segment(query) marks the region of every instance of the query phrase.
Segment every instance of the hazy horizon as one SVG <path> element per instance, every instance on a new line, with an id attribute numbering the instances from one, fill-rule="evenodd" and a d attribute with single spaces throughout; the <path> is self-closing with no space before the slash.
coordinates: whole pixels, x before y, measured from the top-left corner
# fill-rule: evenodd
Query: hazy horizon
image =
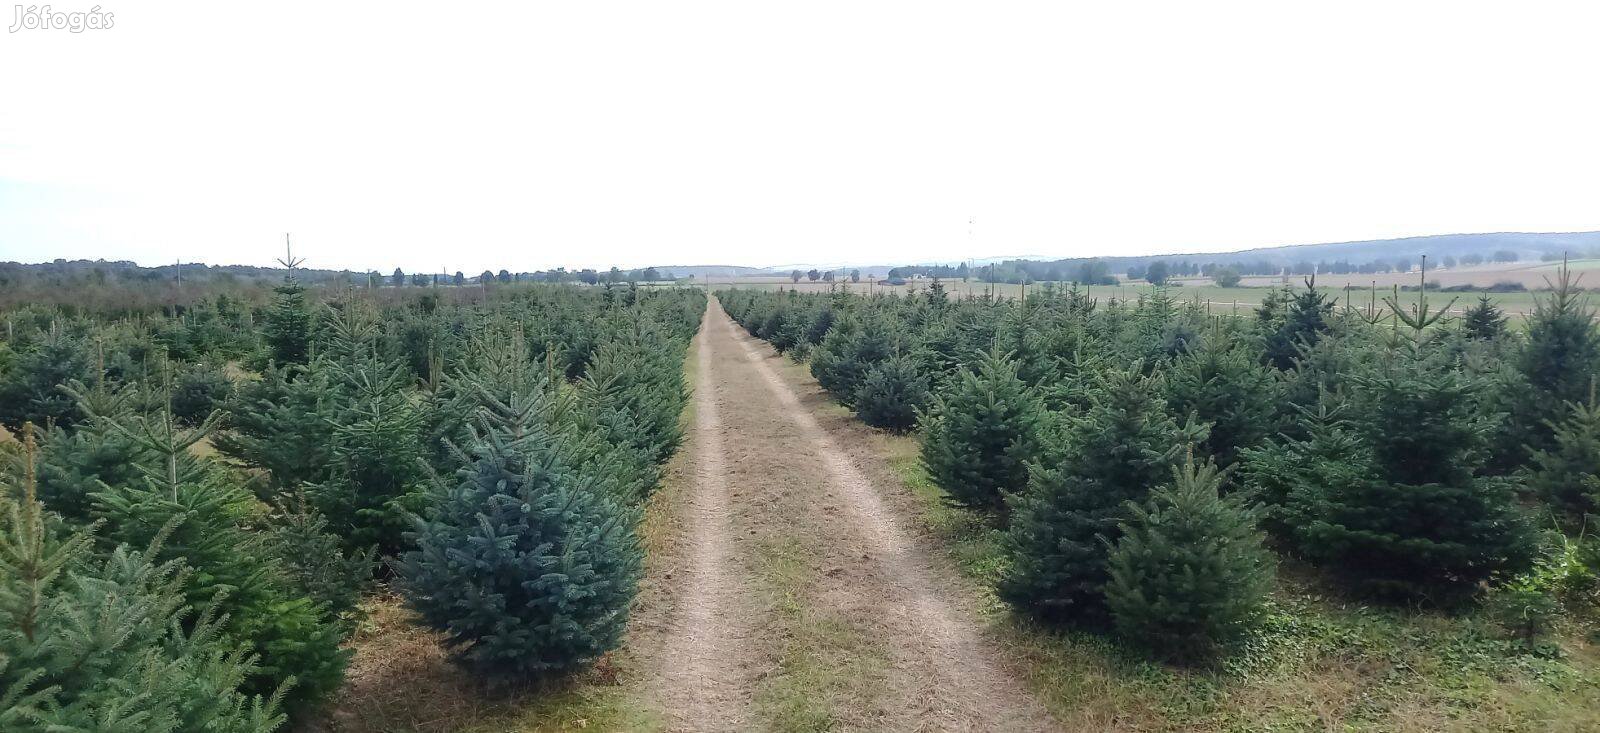
<path id="1" fill-rule="evenodd" d="M 270 265 L 287 231 L 310 268 L 434 272 L 686 264 L 913 263 L 1015 255 L 1059 257 L 1178 254 L 1453 233 L 1600 230 L 1600 101 L 1586 92 L 1600 52 L 1588 37 L 1600 8 L 1572 2 L 1513 7 L 1358 2 L 1327 9 L 1268 3 L 1100 7 L 1016 6 L 977 13 L 959 6 L 823 3 L 781 8 L 734 3 L 429 7 L 425 12 L 287 2 L 268 9 L 182 2 L 116 7 L 114 28 L 81 31 L 26 29 L 0 34 L 0 67 L 28 70 L 0 81 L 0 260 L 92 259 Z"/>
<path id="2" fill-rule="evenodd" d="M 1345 240 L 1337 242 L 1295 242 L 1236 249 L 1183 252 L 1158 252 L 1051 256 L 1037 253 L 986 255 L 960 260 L 804 262 L 799 261 L 759 265 L 734 262 L 649 262 L 625 265 L 600 264 L 573 267 L 561 265 L 513 270 L 517 272 L 533 272 L 564 267 L 571 271 L 592 269 L 603 272 L 614 266 L 638 269 L 652 267 L 661 269 L 715 267 L 756 269 L 777 271 L 795 268 L 824 267 L 837 268 L 906 266 L 932 264 L 958 264 L 963 261 L 975 261 L 979 264 L 1013 260 L 1046 261 L 1087 257 L 1094 258 L 1137 257 L 1170 255 L 1177 258 L 1188 256 L 1226 255 L 1237 252 L 1284 247 L 1306 247 L 1442 237 L 1512 235 L 1554 236 L 1567 235 L 1600 234 L 1600 230 L 1564 232 L 1456 232 L 1361 240 Z M 69 261 L 100 261 L 113 262 L 130 261 L 140 267 L 150 268 L 170 266 L 174 264 L 219 267 L 231 266 L 281 268 L 281 264 L 275 259 L 266 263 L 225 261 L 189 260 L 162 263 L 104 257 L 60 258 Z M 299 267 L 316 270 L 362 272 L 375 271 L 387 275 L 393 268 L 376 267 L 370 268 L 323 267 L 305 260 Z M 469 276 L 475 276 L 483 270 L 458 268 L 410 270 L 402 267 L 407 273 L 450 273 L 460 271 Z M 26 265 L 48 264 L 58 258 L 47 260 L 27 261 L 5 260 Z M 293 255 L 302 261 L 307 253 L 297 248 Z M 284 254 L 281 241 L 279 256 Z M 497 272 L 500 268 L 486 268 Z"/>

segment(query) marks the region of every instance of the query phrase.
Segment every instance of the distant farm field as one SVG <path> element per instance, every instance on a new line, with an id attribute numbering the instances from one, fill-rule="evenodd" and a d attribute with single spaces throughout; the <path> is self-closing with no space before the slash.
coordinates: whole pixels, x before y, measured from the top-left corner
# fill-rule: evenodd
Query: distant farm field
<path id="1" fill-rule="evenodd" d="M 1164 289 L 1170 296 L 1185 301 L 1197 300 L 1216 315 L 1255 308 L 1282 280 L 1274 278 L 1247 278 L 1241 287 L 1225 288 L 1212 284 L 1208 278 L 1190 278 L 1175 281 Z M 1339 304 L 1362 310 L 1372 306 L 1382 309 L 1383 299 L 1392 296 L 1397 285 L 1416 285 L 1418 274 L 1392 275 L 1326 275 L 1317 277 L 1317 284 L 1338 297 Z M 902 285 L 882 285 L 864 280 L 860 283 L 809 281 L 792 282 L 789 278 L 736 278 L 710 281 L 710 286 L 806 292 L 826 292 L 833 288 L 856 294 L 927 292 L 933 280 L 915 280 Z M 1445 286 L 1469 284 L 1485 287 L 1501 282 L 1521 282 L 1532 291 L 1545 286 L 1542 278 L 1551 272 L 1540 265 L 1531 265 L 1525 270 L 1502 269 L 1429 274 L 1429 281 Z M 1537 292 L 1480 293 L 1476 292 L 1429 292 L 1429 302 L 1437 307 L 1457 299 L 1452 311 L 1462 311 L 1483 293 L 1509 314 L 1531 313 Z M 952 280 L 939 283 L 952 298 L 990 294 L 1012 299 L 1039 293 L 1045 284 L 1022 285 Z M 1091 298 L 1127 300 L 1154 293 L 1155 287 L 1141 281 L 1126 281 L 1114 286 L 1091 286 L 1082 288 Z M 1417 302 L 1416 291 L 1398 293 L 1402 304 Z M 1600 260 L 1583 260 L 1591 268 L 1600 268 Z M 1298 286 L 1300 278 L 1291 281 Z"/>

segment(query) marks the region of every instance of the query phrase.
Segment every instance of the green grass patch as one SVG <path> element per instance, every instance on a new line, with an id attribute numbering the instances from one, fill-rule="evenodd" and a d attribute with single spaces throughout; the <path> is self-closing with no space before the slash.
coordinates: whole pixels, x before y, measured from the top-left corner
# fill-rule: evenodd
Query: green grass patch
<path id="1" fill-rule="evenodd" d="M 852 707 L 860 704 L 862 698 L 872 698 L 887 664 L 879 648 L 846 620 L 831 610 L 809 602 L 805 595 L 816 574 L 806 559 L 815 556 L 795 537 L 781 537 L 761 542 L 756 552 L 758 576 L 776 611 L 777 627 L 770 630 L 782 639 L 777 668 L 763 680 L 755 696 L 756 712 L 772 730 L 799 733 L 829 731 L 844 727 Z"/>
<path id="2" fill-rule="evenodd" d="M 1571 271 L 1578 272 L 1594 270 L 1600 270 L 1600 258 L 1586 258 L 1582 259 L 1569 259 L 1566 264 Z M 1554 272 L 1560 269 L 1563 264 L 1561 260 L 1554 260 L 1526 268 L 1526 269 L 1543 272 Z"/>

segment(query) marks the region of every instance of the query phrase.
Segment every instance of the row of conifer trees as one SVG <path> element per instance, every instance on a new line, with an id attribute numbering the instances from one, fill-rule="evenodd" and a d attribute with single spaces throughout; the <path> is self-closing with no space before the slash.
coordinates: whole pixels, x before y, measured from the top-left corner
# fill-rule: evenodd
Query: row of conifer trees
<path id="1" fill-rule="evenodd" d="M 1253 313 L 1214 313 L 1206 304 L 1155 291 L 1130 301 L 1102 300 L 1077 287 L 1039 287 L 1026 299 L 948 298 L 938 283 L 908 296 L 730 290 L 718 294 L 728 312 L 754 335 L 809 365 L 818 382 L 869 424 L 896 432 L 917 430 L 927 473 L 952 502 L 986 516 L 1000 531 L 1006 559 L 994 579 L 998 596 L 1021 612 L 1055 623 L 1112 631 L 1164 658 L 1214 659 L 1247 634 L 1266 606 L 1280 554 L 1323 568 L 1330 580 L 1353 596 L 1448 607 L 1487 599 L 1531 638 L 1566 608 L 1593 607 L 1600 556 L 1581 530 L 1600 508 L 1600 411 L 1592 388 L 1600 363 L 1600 332 L 1576 281 L 1564 271 L 1519 332 L 1487 298 L 1450 318 L 1434 294 L 1356 305 L 1341 303 L 1313 283 L 1273 290 Z"/>
<path id="2" fill-rule="evenodd" d="M 0 351 L 0 421 L 18 440 L 0 442 L 0 730 L 269 731 L 317 710 L 338 689 L 351 653 L 345 642 L 361 617 L 360 599 L 378 583 L 393 585 L 476 676 L 512 683 L 575 668 L 616 646 L 636 585 L 642 553 L 634 530 L 641 507 L 680 440 L 679 416 L 686 399 L 681 360 L 706 302 L 700 291 L 539 286 L 457 296 L 309 292 L 290 280 L 266 303 L 254 308 L 224 296 L 161 313 L 98 319 L 31 307 L 9 312 Z"/>

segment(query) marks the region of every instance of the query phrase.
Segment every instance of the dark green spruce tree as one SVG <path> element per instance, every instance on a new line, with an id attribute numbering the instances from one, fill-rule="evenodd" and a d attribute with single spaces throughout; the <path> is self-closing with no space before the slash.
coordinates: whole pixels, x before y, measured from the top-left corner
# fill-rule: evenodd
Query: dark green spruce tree
<path id="1" fill-rule="evenodd" d="M 1507 319 L 1502 310 L 1498 308 L 1488 295 L 1480 295 L 1478 301 L 1463 314 L 1461 325 L 1463 335 L 1469 339 L 1479 341 L 1493 341 L 1505 335 Z"/>
<path id="2" fill-rule="evenodd" d="M 270 360 L 281 365 L 306 363 L 310 355 L 312 315 L 306 300 L 306 290 L 290 275 L 283 284 L 274 289 L 276 296 L 273 304 L 266 314 L 263 330 Z"/>
<path id="3" fill-rule="evenodd" d="M 14 356 L 8 368 L 0 372 L 0 425 L 15 433 L 20 431 L 24 423 L 31 422 L 35 425 L 70 428 L 84 419 L 75 399 L 61 390 L 61 386 L 74 382 L 93 382 L 99 375 L 94 372 L 89 350 L 80 339 L 54 323 L 39 341 Z"/>
<path id="4" fill-rule="evenodd" d="M 260 379 L 242 384 L 223 408 L 229 430 L 216 433 L 212 442 L 219 452 L 241 464 L 266 471 L 270 485 L 267 498 L 275 500 L 302 483 L 326 481 L 333 460 L 332 450 L 337 419 L 326 368 L 289 365 L 269 367 Z"/>
<path id="5" fill-rule="evenodd" d="M 327 365 L 344 406 L 332 428 L 327 479 L 306 485 L 305 491 L 313 506 L 326 517 L 331 529 L 345 541 L 348 552 L 356 553 L 377 545 L 380 554 L 392 555 L 402 550 L 407 512 L 419 508 L 426 479 L 421 442 L 423 419 L 417 404 L 405 392 L 409 376 L 403 364 L 384 361 L 371 352 L 348 362 L 337 362 Z"/>
<path id="6" fill-rule="evenodd" d="M 1172 483 L 1157 489 L 1143 505 L 1130 507 L 1131 517 L 1119 527 L 1121 535 L 1108 557 L 1109 578 L 1105 598 L 1117 629 L 1124 638 L 1160 657 L 1181 662 L 1206 661 L 1240 638 L 1262 614 L 1273 577 L 1273 561 L 1252 513 L 1237 494 L 1225 498 L 1219 494 L 1224 478 L 1213 464 L 1196 466 L 1191 455 L 1185 466 L 1173 468 Z"/>
<path id="7" fill-rule="evenodd" d="M 1564 262 L 1547 295 L 1536 297 L 1534 313 L 1528 317 L 1527 341 L 1519 361 L 1519 369 L 1531 393 L 1513 402 L 1511 416 L 1531 451 L 1551 448 L 1553 440 L 1552 424 L 1564 419 L 1567 404 L 1585 401 L 1600 372 L 1600 331 L 1594 322 L 1595 310 L 1578 286 L 1581 277 L 1571 273 Z"/>
<path id="8" fill-rule="evenodd" d="M 874 366 L 867 374 L 856 396 L 855 405 L 857 417 L 868 425 L 902 434 L 908 432 L 916 426 L 917 416 L 927 405 L 930 398 L 928 383 L 915 360 L 905 355 L 897 355 Z"/>
<path id="9" fill-rule="evenodd" d="M 1017 499 L 1004 543 L 1010 566 L 997 585 L 1000 597 L 1018 609 L 1049 620 L 1094 626 L 1108 621 L 1103 590 L 1108 580 L 1107 553 L 1121 535 L 1120 524 L 1130 519 L 1129 502 L 1143 502 L 1154 488 L 1165 483 L 1185 450 L 1206 436 L 1204 426 L 1179 425 L 1165 409 L 1158 386 L 1135 367 L 1110 370 L 1090 396 L 1086 413 L 1073 418 L 1032 469 L 1028 490 Z"/>
<path id="10" fill-rule="evenodd" d="M 1176 359 L 1166 373 L 1164 384 L 1168 404 L 1175 415 L 1193 415 L 1199 420 L 1210 424 L 1209 434 L 1198 446 L 1201 453 L 1213 457 L 1223 468 L 1234 465 L 1241 450 L 1260 444 L 1274 432 L 1277 410 L 1280 404 L 1281 386 L 1273 372 L 1259 364 L 1247 350 L 1233 345 L 1219 334 L 1214 334 L 1199 348 Z"/>
<path id="11" fill-rule="evenodd" d="M 1037 457 L 1042 405 L 1018 377 L 1016 364 L 1004 355 L 992 352 L 983 356 L 972 369 L 962 369 L 949 391 L 937 398 L 923 420 L 921 460 L 934 484 L 943 489 L 952 503 L 980 510 L 1004 513 L 1007 495 L 1020 490 L 1027 484 L 1027 463 Z"/>
<path id="12" fill-rule="evenodd" d="M 1302 479 L 1288 499 L 1288 517 L 1301 555 L 1346 577 L 1360 590 L 1382 598 L 1451 604 L 1467 595 L 1483 581 L 1524 570 L 1532 560 L 1533 544 L 1529 525 L 1516 506 L 1509 482 L 1482 474 L 1488 454 L 1487 438 L 1497 417 L 1480 409 L 1484 398 L 1482 381 L 1462 372 L 1437 342 L 1436 326 L 1444 311 L 1430 311 L 1425 298 L 1409 313 L 1391 300 L 1392 312 L 1412 329 L 1409 336 L 1402 335 L 1386 365 L 1373 375 L 1358 378 L 1351 421 L 1366 450 L 1343 459 L 1370 456 L 1370 470 L 1321 472 L 1347 479 L 1334 484 Z"/>
<path id="13" fill-rule="evenodd" d="M 897 340 L 890 328 L 878 318 L 845 320 L 827 333 L 822 342 L 812 353 L 810 371 L 819 383 L 844 405 L 851 406 L 868 372 L 876 365 L 892 356 L 897 351 Z"/>
<path id="14" fill-rule="evenodd" d="M 1314 276 L 1304 279 L 1305 288 L 1289 292 L 1281 306 L 1270 306 L 1264 302 L 1257 319 L 1264 325 L 1263 350 L 1266 363 L 1282 371 L 1292 369 L 1302 350 L 1314 346 L 1331 328 L 1330 321 L 1335 304 L 1330 297 L 1317 288 Z"/>
<path id="15" fill-rule="evenodd" d="M 1600 405 L 1592 394 L 1588 401 L 1581 403 L 1569 403 L 1568 418 L 1550 425 L 1554 444 L 1548 449 L 1533 453 L 1529 487 L 1567 521 L 1582 530 L 1590 517 L 1600 512 Z"/>

